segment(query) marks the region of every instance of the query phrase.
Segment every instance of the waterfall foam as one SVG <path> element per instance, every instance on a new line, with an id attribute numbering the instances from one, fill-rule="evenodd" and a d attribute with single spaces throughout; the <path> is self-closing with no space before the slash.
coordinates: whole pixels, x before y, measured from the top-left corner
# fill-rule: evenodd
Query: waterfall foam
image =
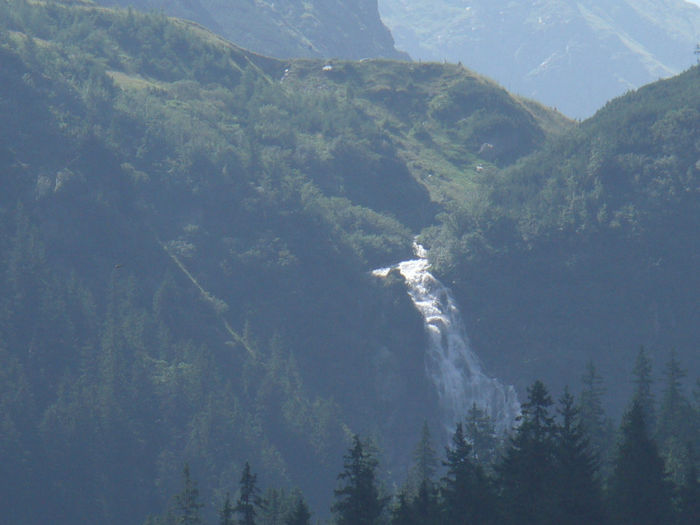
<path id="1" fill-rule="evenodd" d="M 507 432 L 513 425 L 520 412 L 520 405 L 513 387 L 504 385 L 494 378 L 485 375 L 478 357 L 471 349 L 461 313 L 448 288 L 429 272 L 430 265 L 427 256 L 427 251 L 420 245 L 414 242 L 414 249 L 417 259 L 402 262 L 392 267 L 375 270 L 372 274 L 385 278 L 392 269 L 397 268 L 406 281 L 411 299 L 423 317 L 429 341 L 425 357 L 426 373 L 436 388 L 445 426 L 451 431 L 457 422 L 462 421 L 473 403 L 488 413 L 499 434 Z"/>

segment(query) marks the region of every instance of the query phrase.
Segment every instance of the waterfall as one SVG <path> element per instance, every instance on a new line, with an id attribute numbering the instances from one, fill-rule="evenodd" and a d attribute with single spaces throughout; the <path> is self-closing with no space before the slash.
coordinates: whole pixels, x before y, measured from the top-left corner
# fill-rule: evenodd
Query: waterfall
<path id="1" fill-rule="evenodd" d="M 392 269 L 397 268 L 406 281 L 411 299 L 423 317 L 428 337 L 428 346 L 425 357 L 426 373 L 437 390 L 443 421 L 447 429 L 452 430 L 457 422 L 462 421 L 473 403 L 488 413 L 499 434 L 503 434 L 511 428 L 521 408 L 514 387 L 501 384 L 497 379 L 488 377 L 483 371 L 478 357 L 471 349 L 460 311 L 448 288 L 430 273 L 426 249 L 414 242 L 414 249 L 417 259 L 402 262 L 392 267 L 375 270 L 372 274 L 385 278 Z"/>

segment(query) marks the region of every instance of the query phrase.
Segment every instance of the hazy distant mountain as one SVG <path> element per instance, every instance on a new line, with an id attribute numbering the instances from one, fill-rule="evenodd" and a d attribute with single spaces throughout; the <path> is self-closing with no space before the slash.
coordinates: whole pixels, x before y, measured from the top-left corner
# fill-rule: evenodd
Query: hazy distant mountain
<path id="1" fill-rule="evenodd" d="M 530 2 L 516 2 L 505 0 L 379 0 L 382 18 L 392 31 L 398 48 L 407 51 L 414 59 L 460 61 L 468 67 L 493 78 L 510 90 L 553 106 L 573 117 L 587 117 L 611 98 L 649 82 L 678 73 L 695 62 L 693 51 L 700 38 L 700 8 L 683 0 L 585 0 L 574 2 L 559 0 L 538 0 Z"/>
<path id="2" fill-rule="evenodd" d="M 241 46 L 262 54 L 284 58 L 297 57 L 332 57 L 354 59 L 370 57 L 407 58 L 404 54 L 396 51 L 390 32 L 381 22 L 377 8 L 377 0 L 355 0 L 351 2 L 336 0 L 313 0 L 302 2 L 287 0 L 114 0 L 96 0 L 100 4 L 111 5 L 132 6 L 139 9 L 162 10 L 166 14 L 195 21 Z"/>

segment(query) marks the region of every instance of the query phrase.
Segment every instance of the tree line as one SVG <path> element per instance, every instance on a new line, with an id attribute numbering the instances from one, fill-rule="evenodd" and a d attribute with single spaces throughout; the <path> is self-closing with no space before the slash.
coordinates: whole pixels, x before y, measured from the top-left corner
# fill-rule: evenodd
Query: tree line
<path id="1" fill-rule="evenodd" d="M 661 524 L 688 525 L 700 523 L 700 488 L 695 451 L 700 437 L 700 388 L 695 390 L 695 403 L 685 395 L 682 382 L 685 373 L 673 353 L 665 369 L 665 382 L 658 410 L 653 390 L 651 361 L 644 349 L 640 349 L 634 371 L 634 393 L 616 433 L 601 404 L 604 387 L 592 363 L 587 366 L 578 400 L 566 388 L 555 404 L 544 382 L 536 381 L 527 389 L 527 399 L 510 435 L 499 438 L 487 413 L 474 404 L 463 421 L 458 423 L 441 460 L 437 455 L 427 423 L 423 427 L 421 437 L 415 450 L 414 461 L 404 485 L 391 494 L 381 481 L 378 454 L 372 442 L 355 435 L 345 456 L 334 494 L 331 523 L 342 525 L 593 524 Z M 286 494 L 271 490 L 263 497 L 248 462 L 244 465 L 235 503 L 227 493 L 219 512 L 219 525 L 299 525 L 312 523 L 312 514 L 301 492 Z M 148 524 L 204 524 L 196 485 L 185 466 L 184 485 L 167 516 L 149 519 Z"/>

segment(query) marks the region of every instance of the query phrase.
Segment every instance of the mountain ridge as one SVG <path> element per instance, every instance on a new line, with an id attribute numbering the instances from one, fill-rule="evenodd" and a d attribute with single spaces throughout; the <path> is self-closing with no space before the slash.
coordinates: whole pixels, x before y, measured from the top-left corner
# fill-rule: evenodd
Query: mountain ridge
<path id="1" fill-rule="evenodd" d="M 173 2 L 158 0 L 101 0 L 97 2 L 110 6 L 134 7 L 143 10 L 161 10 L 166 14 L 195 21 L 212 31 L 244 47 L 261 54 L 283 58 L 299 58 L 303 57 L 356 59 L 382 57 L 406 60 L 408 56 L 396 50 L 390 33 L 380 20 L 376 0 L 356 0 L 350 4 L 336 0 L 326 1 L 314 0 L 302 3 L 284 0 L 274 2 L 238 0 L 227 2 L 219 0 L 180 0 Z"/>
<path id="2" fill-rule="evenodd" d="M 524 4 L 473 1 L 466 8 L 462 2 L 444 0 L 437 5 L 419 0 L 381 0 L 380 7 L 383 19 L 392 30 L 399 47 L 416 58 L 460 62 L 496 80 L 510 90 L 558 108 L 571 117 L 587 118 L 608 100 L 649 82 L 681 72 L 693 63 L 693 49 L 700 38 L 700 8 L 681 0 L 667 0 L 663 2 L 630 2 L 619 0 L 611 4 L 594 1 L 571 3 L 552 0 Z"/>

